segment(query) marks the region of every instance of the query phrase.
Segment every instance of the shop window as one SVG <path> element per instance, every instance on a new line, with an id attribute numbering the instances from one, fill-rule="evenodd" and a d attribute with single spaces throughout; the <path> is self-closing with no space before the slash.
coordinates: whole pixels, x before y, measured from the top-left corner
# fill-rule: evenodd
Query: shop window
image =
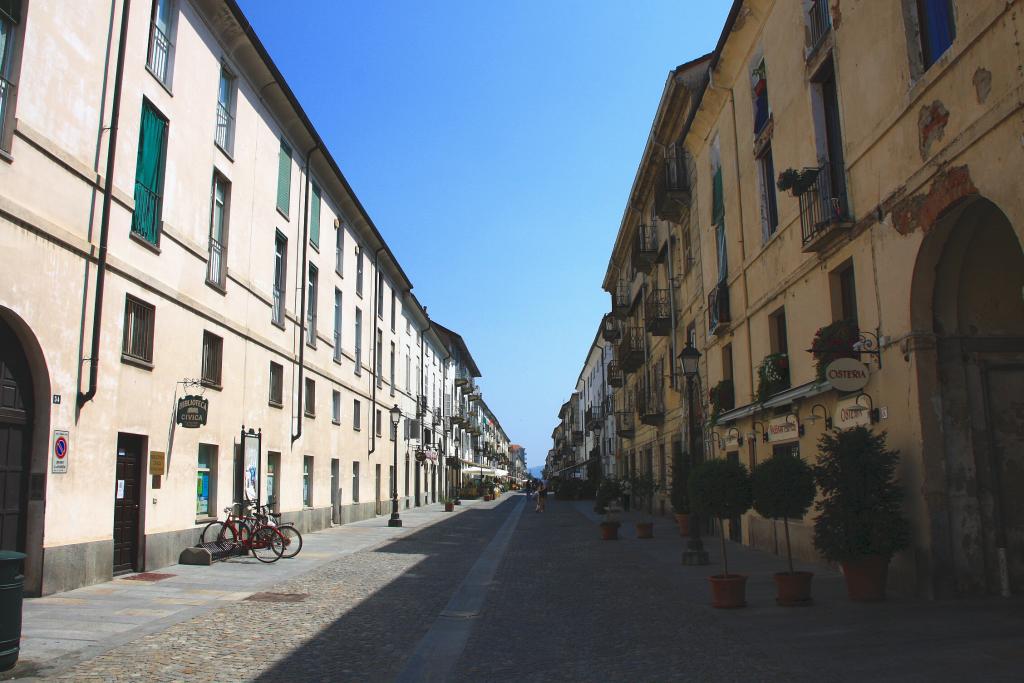
<path id="1" fill-rule="evenodd" d="M 197 463 L 196 516 L 197 520 L 216 517 L 216 502 L 215 498 L 218 449 L 217 445 L 199 444 Z"/>

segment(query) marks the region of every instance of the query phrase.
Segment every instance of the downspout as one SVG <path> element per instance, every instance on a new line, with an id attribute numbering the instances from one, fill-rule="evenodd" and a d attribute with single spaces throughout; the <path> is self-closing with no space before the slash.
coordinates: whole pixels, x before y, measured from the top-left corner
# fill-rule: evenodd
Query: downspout
<path id="1" fill-rule="evenodd" d="M 377 335 L 379 328 L 378 306 L 379 302 L 379 289 L 381 280 L 379 272 L 379 254 L 386 248 L 383 246 L 376 249 L 374 255 L 374 279 L 373 312 L 374 328 L 371 347 L 371 370 L 369 374 L 371 381 L 371 397 L 370 418 L 372 425 L 370 432 L 370 446 L 368 452 L 368 456 L 374 453 L 376 449 L 376 440 L 377 380 Z"/>
<path id="2" fill-rule="evenodd" d="M 304 392 L 304 350 L 306 346 L 306 313 L 308 281 L 308 234 L 310 186 L 311 182 L 310 163 L 312 153 L 320 147 L 317 143 L 305 153 L 305 191 L 303 215 L 302 266 L 300 276 L 301 293 L 299 314 L 300 324 L 298 389 L 299 403 L 297 413 L 296 431 L 292 434 L 291 443 L 293 444 L 302 436 L 303 426 L 304 403 L 306 399 Z"/>
<path id="3" fill-rule="evenodd" d="M 101 335 L 102 312 L 107 258 L 110 215 L 113 187 L 119 117 L 130 9 L 130 0 L 124 0 L 123 5 L 114 86 L 104 185 L 98 253 L 97 279 L 94 306 L 90 355 L 89 386 L 85 392 L 78 391 L 77 404 L 79 409 L 96 396 L 98 384 L 98 369 Z"/>

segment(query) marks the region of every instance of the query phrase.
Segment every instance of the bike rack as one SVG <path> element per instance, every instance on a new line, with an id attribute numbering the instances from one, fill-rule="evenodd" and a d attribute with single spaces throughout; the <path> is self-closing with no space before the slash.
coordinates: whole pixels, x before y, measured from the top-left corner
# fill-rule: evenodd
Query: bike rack
<path id="1" fill-rule="evenodd" d="M 223 560 L 233 556 L 242 555 L 246 552 L 240 544 L 228 541 L 214 541 L 200 544 L 196 547 L 203 547 L 210 552 L 213 561 Z"/>

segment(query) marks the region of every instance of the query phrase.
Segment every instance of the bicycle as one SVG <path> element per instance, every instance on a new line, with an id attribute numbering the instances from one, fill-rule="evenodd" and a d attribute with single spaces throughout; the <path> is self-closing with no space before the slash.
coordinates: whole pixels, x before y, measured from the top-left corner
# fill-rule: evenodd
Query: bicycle
<path id="1" fill-rule="evenodd" d="M 302 550 L 303 539 L 301 534 L 292 522 L 281 522 L 281 514 L 272 511 L 269 505 L 265 505 L 260 508 L 258 516 L 264 523 L 277 529 L 280 534 L 285 538 L 285 547 L 282 557 L 288 559 L 295 557 Z"/>
<path id="2" fill-rule="evenodd" d="M 240 548 L 251 553 L 258 560 L 265 563 L 273 563 L 280 559 L 288 542 L 276 527 L 263 523 L 254 515 L 235 516 L 232 506 L 224 509 L 227 517 L 224 521 L 216 520 L 209 523 L 203 529 L 200 539 L 200 544 L 215 543 Z"/>

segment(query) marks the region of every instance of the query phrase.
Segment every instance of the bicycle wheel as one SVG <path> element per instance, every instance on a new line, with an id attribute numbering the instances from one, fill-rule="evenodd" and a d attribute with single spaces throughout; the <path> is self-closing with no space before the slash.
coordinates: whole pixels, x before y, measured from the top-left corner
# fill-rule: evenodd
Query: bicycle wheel
<path id="1" fill-rule="evenodd" d="M 285 545 L 285 540 L 281 533 L 272 527 L 263 526 L 255 530 L 251 537 L 250 548 L 254 556 L 260 561 L 266 563 L 276 562 L 282 556 Z"/>
<path id="2" fill-rule="evenodd" d="M 293 526 L 289 524 L 284 526 L 278 526 L 277 529 L 284 539 L 285 543 L 284 551 L 282 557 L 287 558 L 291 558 L 296 556 L 302 548 L 303 541 L 301 533 Z"/>
<path id="3" fill-rule="evenodd" d="M 202 531 L 200 539 L 200 544 L 210 543 L 211 542 L 234 543 L 237 541 L 235 531 L 232 527 L 219 520 L 215 520 L 207 524 Z"/>

